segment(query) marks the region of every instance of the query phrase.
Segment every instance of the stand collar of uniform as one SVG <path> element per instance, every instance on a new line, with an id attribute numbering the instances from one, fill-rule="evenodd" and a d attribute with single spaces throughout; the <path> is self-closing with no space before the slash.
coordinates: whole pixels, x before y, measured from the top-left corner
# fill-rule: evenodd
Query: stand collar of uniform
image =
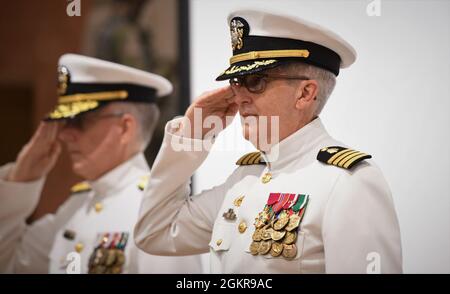
<path id="1" fill-rule="evenodd" d="M 319 117 L 318 117 L 274 146 L 267 152 L 261 152 L 264 159 L 268 164 L 269 170 L 276 170 L 281 168 L 295 159 L 301 158 L 305 155 L 314 150 L 312 149 L 317 148 L 318 142 L 329 136 Z"/>
<path id="2" fill-rule="evenodd" d="M 96 195 L 105 196 L 116 190 L 120 189 L 128 184 L 133 181 L 137 183 L 139 181 L 139 177 L 149 173 L 150 171 L 147 163 L 143 153 L 138 153 L 126 161 L 105 174 L 98 179 L 90 182 L 89 183 L 92 189 Z"/>

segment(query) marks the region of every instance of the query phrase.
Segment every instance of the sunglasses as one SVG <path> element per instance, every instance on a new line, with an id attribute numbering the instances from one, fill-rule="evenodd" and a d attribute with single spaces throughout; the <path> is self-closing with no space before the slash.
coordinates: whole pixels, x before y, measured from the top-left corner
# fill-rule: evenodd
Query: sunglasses
<path id="1" fill-rule="evenodd" d="M 249 75 L 239 77 L 230 78 L 229 82 L 232 87 L 242 87 L 242 86 L 246 88 L 249 93 L 259 94 L 265 91 L 268 82 L 272 80 L 309 80 L 309 78 L 304 76 L 295 76 L 279 75 L 257 74 Z"/>

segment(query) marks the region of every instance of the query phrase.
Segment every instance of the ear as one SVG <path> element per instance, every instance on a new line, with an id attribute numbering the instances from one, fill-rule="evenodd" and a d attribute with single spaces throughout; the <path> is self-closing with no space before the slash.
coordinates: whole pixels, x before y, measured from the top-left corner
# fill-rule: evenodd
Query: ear
<path id="1" fill-rule="evenodd" d="M 125 144 L 129 144 L 133 139 L 136 135 L 137 129 L 137 122 L 135 118 L 131 115 L 127 113 L 126 113 L 122 116 L 121 121 L 122 130 L 121 139 L 121 143 Z"/>
<path id="2" fill-rule="evenodd" d="M 297 91 L 297 94 L 296 109 L 301 110 L 303 110 L 311 107 L 314 103 L 317 98 L 316 99 L 318 92 L 318 84 L 316 80 L 305 80 L 307 81 L 302 81 L 300 86 Z"/>

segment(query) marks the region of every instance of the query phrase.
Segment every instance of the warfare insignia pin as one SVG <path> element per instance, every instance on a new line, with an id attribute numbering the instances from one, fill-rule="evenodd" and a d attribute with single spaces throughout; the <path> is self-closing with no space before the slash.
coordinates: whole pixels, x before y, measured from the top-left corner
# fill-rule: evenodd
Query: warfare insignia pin
<path id="1" fill-rule="evenodd" d="M 223 213 L 223 217 L 227 220 L 231 220 L 232 221 L 236 219 L 236 215 L 233 209 L 231 208 L 229 208 L 227 212 Z"/>

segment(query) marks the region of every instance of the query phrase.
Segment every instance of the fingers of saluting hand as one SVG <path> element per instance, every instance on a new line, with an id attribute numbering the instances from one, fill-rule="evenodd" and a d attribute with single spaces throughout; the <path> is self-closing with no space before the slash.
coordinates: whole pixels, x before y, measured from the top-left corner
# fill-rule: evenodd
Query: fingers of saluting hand
<path id="1" fill-rule="evenodd" d="M 225 86 L 205 93 L 200 99 L 203 105 L 227 106 L 227 104 L 231 103 L 234 98 L 234 94 L 230 86 Z"/>
<path id="2" fill-rule="evenodd" d="M 32 140 L 31 140 L 33 144 L 41 146 L 41 145 L 45 145 L 52 144 L 57 138 L 58 133 L 61 125 L 59 122 L 41 122 L 38 127 L 38 128 L 33 136 Z"/>

